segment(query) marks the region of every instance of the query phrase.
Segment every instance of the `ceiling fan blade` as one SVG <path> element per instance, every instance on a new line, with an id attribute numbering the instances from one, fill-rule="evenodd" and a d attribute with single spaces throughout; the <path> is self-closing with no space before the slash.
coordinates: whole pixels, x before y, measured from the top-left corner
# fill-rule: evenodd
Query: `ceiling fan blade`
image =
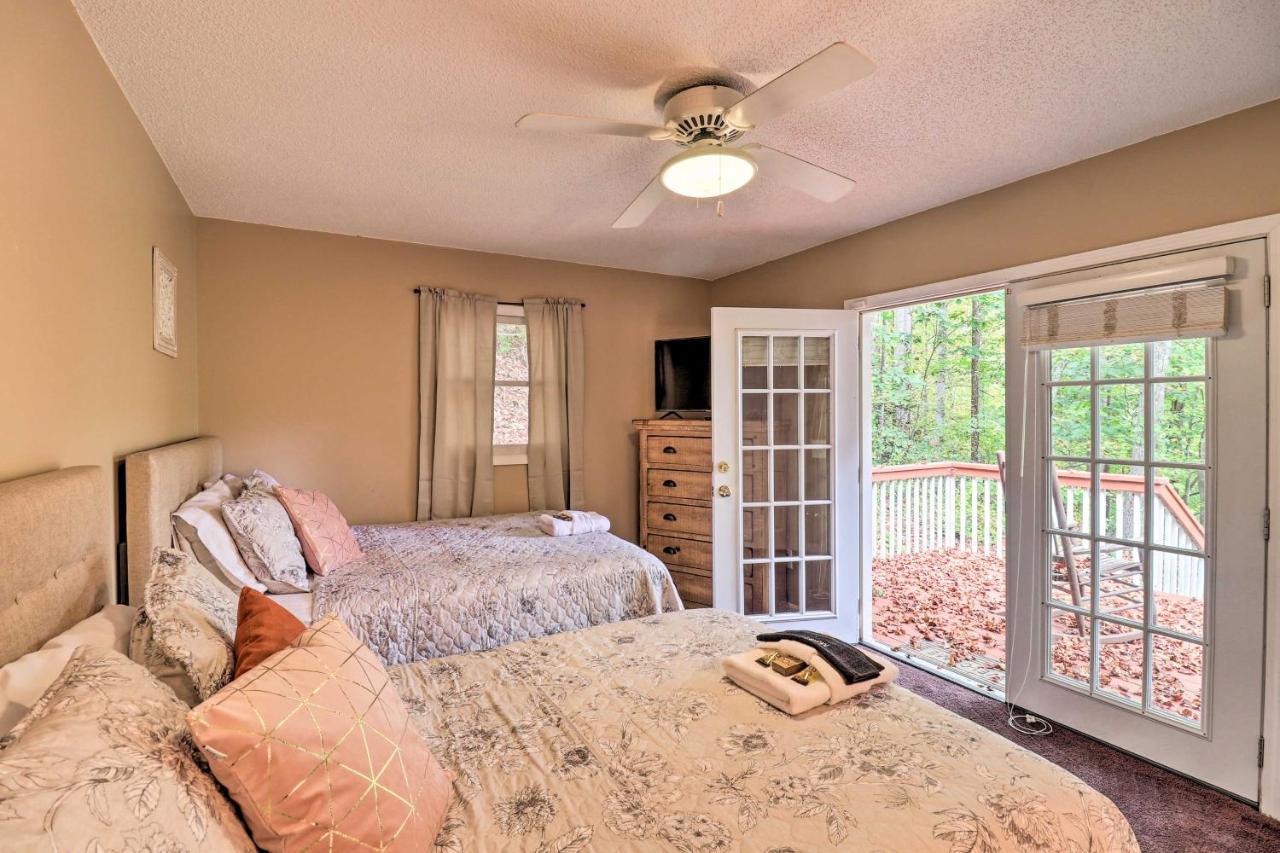
<path id="1" fill-rule="evenodd" d="M 658 206 L 664 197 L 665 191 L 658 176 L 655 176 L 615 221 L 611 227 L 618 229 L 633 228 L 642 224 Z"/>
<path id="2" fill-rule="evenodd" d="M 672 133 L 665 127 L 597 118 L 545 113 L 530 113 L 521 117 L 516 123 L 518 128 L 572 133 L 612 135 L 660 140 L 670 138 Z"/>
<path id="3" fill-rule="evenodd" d="M 750 144 L 741 147 L 752 155 L 767 178 L 779 180 L 815 198 L 828 203 L 834 202 L 846 195 L 854 186 L 853 180 L 783 152 L 758 144 Z"/>
<path id="4" fill-rule="evenodd" d="M 867 56 L 845 42 L 836 42 L 743 98 L 725 111 L 724 119 L 736 128 L 744 130 L 759 126 L 768 120 L 797 107 L 802 106 L 872 73 L 876 64 Z"/>

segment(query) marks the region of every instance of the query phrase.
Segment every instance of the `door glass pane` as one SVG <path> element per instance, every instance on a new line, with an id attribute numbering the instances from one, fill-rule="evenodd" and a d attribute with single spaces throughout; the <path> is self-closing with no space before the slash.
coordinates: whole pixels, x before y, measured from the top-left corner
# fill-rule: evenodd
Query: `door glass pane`
<path id="1" fill-rule="evenodd" d="M 775 393 L 773 397 L 774 413 L 773 445 L 799 445 L 799 417 L 798 413 L 799 395 L 792 393 Z"/>
<path id="2" fill-rule="evenodd" d="M 1154 457 L 1160 461 L 1194 463 L 1203 463 L 1205 459 L 1206 428 L 1205 423 L 1206 390 L 1204 382 L 1169 382 L 1152 384 L 1152 397 L 1154 440 Z"/>
<path id="3" fill-rule="evenodd" d="M 779 557 L 791 557 L 800 555 L 799 506 L 779 506 L 774 508 L 775 527 L 774 532 L 774 556 Z"/>
<path id="4" fill-rule="evenodd" d="M 769 515 L 770 511 L 768 507 L 744 507 L 742 511 L 743 559 L 768 558 Z"/>
<path id="5" fill-rule="evenodd" d="M 781 562 L 774 565 L 775 613 L 795 613 L 800 611 L 800 580 L 801 564 L 794 562 Z"/>
<path id="6" fill-rule="evenodd" d="M 805 337 L 804 342 L 804 387 L 814 389 L 830 389 L 830 337 Z"/>
<path id="7" fill-rule="evenodd" d="M 806 554 L 813 556 L 831 556 L 831 507 L 827 504 L 805 506 L 805 544 Z"/>
<path id="8" fill-rule="evenodd" d="M 1087 457 L 1091 456 L 1091 420 L 1092 414 L 1090 390 L 1088 386 L 1052 387 L 1051 396 L 1051 454 L 1058 456 Z"/>
<path id="9" fill-rule="evenodd" d="M 1144 507 L 1146 503 L 1145 486 L 1145 475 L 1138 473 L 1114 473 L 1106 470 L 1100 477 L 1098 516 L 1101 523 L 1101 536 L 1143 542 L 1145 537 L 1144 516 Z M 1141 472 L 1140 466 L 1125 466 L 1127 471 Z"/>
<path id="10" fill-rule="evenodd" d="M 1049 578 L 1051 599 L 1055 602 L 1085 608 L 1089 608 L 1092 592 L 1089 570 L 1091 559 L 1091 545 L 1089 539 L 1060 535 L 1050 536 L 1051 549 L 1050 553 Z"/>
<path id="11" fill-rule="evenodd" d="M 1099 644 L 1098 693 L 1141 707 L 1143 692 L 1144 654 L 1144 644 L 1142 631 L 1104 620 L 1099 620 Z"/>
<path id="12" fill-rule="evenodd" d="M 1153 536 L 1153 544 L 1170 546 L 1193 551 L 1205 551 L 1205 504 L 1207 472 L 1199 469 L 1156 468 L 1154 473 L 1155 494 Z"/>
<path id="13" fill-rule="evenodd" d="M 830 416 L 831 394 L 822 394 L 809 393 L 804 395 L 805 414 L 805 444 L 830 444 Z"/>
<path id="14" fill-rule="evenodd" d="M 766 597 L 767 584 L 769 571 L 769 563 L 747 564 L 742 566 L 743 576 L 743 606 L 745 615 L 759 615 L 768 613 L 768 601 Z"/>
<path id="15" fill-rule="evenodd" d="M 825 449 L 804 451 L 805 461 L 805 500 L 825 500 L 830 499 L 830 461 L 829 451 Z"/>
<path id="16" fill-rule="evenodd" d="M 1160 377 L 1203 376 L 1207 374 L 1206 356 L 1207 352 L 1207 338 L 1192 338 L 1157 342 L 1152 345 L 1152 376 Z"/>
<path id="17" fill-rule="evenodd" d="M 1051 484 L 1049 499 L 1048 515 L 1050 526 L 1060 530 L 1088 533 L 1090 529 L 1091 509 L 1090 497 L 1092 492 L 1091 466 L 1087 463 L 1067 462 L 1049 462 Z"/>
<path id="18" fill-rule="evenodd" d="M 758 336 L 744 336 L 741 341 L 741 362 L 742 368 L 741 385 L 742 389 L 763 389 L 768 387 L 768 337 Z"/>
<path id="19" fill-rule="evenodd" d="M 1110 543 L 1099 543 L 1098 613 L 1131 620 L 1140 624 L 1145 620 L 1145 597 L 1143 552 L 1141 548 L 1115 545 Z"/>
<path id="20" fill-rule="evenodd" d="M 773 361 L 774 365 L 773 388 L 778 389 L 793 389 L 799 387 L 799 339 L 795 337 L 780 337 L 773 338 Z"/>
<path id="21" fill-rule="evenodd" d="M 800 500 L 799 487 L 799 457 L 800 451 L 795 449 L 782 449 L 774 451 L 774 468 L 773 501 L 796 501 Z"/>
<path id="22" fill-rule="evenodd" d="M 1098 385 L 1100 458 L 1141 460 L 1144 456 L 1143 386 L 1135 384 Z"/>
<path id="23" fill-rule="evenodd" d="M 1200 724 L 1202 714 L 1204 671 L 1203 647 L 1197 644 L 1157 635 L 1152 639 L 1152 708 L 1171 714 L 1189 723 Z"/>
<path id="24" fill-rule="evenodd" d="M 756 450 L 754 451 L 744 451 L 742 455 L 742 500 L 747 503 L 759 503 L 768 501 L 769 497 L 768 463 L 769 455 L 769 450 Z"/>
<path id="25" fill-rule="evenodd" d="M 832 611 L 832 573 L 831 562 L 826 560 L 819 561 L 809 561 L 805 563 L 805 606 L 808 611 Z"/>
<path id="26" fill-rule="evenodd" d="M 1089 684 L 1091 648 L 1091 620 L 1088 616 L 1056 609 L 1051 610 L 1050 626 L 1051 636 L 1049 647 L 1049 672 L 1085 687 Z"/>
<path id="27" fill-rule="evenodd" d="M 1050 351 L 1050 373 L 1052 381 L 1084 381 L 1090 379 L 1091 371 L 1091 351 L 1087 348 L 1073 348 Z"/>
<path id="28" fill-rule="evenodd" d="M 1099 362 L 1100 378 L 1107 379 L 1143 378 L 1145 369 L 1144 357 L 1145 345 L 1140 343 L 1099 346 Z"/>
<path id="29" fill-rule="evenodd" d="M 743 446 L 760 446 L 768 444 L 767 425 L 768 394 L 742 394 L 741 399 L 742 415 L 741 434 Z"/>
<path id="30" fill-rule="evenodd" d="M 1198 638 L 1204 638 L 1205 606 L 1204 598 L 1206 562 L 1203 558 L 1158 551 L 1152 551 L 1154 606 L 1154 621 L 1157 626 Z"/>

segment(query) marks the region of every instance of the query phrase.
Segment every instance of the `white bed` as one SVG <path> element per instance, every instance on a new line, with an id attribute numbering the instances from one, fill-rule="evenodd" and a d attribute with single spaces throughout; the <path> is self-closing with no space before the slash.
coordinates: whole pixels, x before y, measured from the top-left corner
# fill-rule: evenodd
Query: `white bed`
<path id="1" fill-rule="evenodd" d="M 388 664 L 487 649 L 511 642 L 589 626 L 684 609 L 668 570 L 656 556 L 607 532 L 571 537 L 549 537 L 536 530 L 532 514 L 437 522 L 357 526 L 354 531 L 366 558 L 313 581 L 313 592 L 272 597 L 309 625 L 312 614 L 335 612 Z M 169 547 L 173 540 L 171 514 L 186 499 L 223 474 L 222 442 L 210 436 L 128 455 L 125 464 L 129 602 L 139 603 L 155 546 Z"/>

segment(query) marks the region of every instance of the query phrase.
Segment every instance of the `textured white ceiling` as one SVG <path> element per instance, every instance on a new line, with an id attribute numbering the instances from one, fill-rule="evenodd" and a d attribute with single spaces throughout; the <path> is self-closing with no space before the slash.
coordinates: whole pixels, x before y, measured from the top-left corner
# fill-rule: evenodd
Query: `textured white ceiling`
<path id="1" fill-rule="evenodd" d="M 164 0 L 73 0 L 196 215 L 712 279 L 1035 173 L 1280 97 L 1280 7 L 1275 0 L 700 0 L 460 2 L 456 0 L 229 0 L 175 3 Z M 836 204 L 826 205 L 762 178 L 726 200 L 726 216 L 716 219 L 713 206 L 670 197 L 644 227 L 615 231 L 609 225 L 676 149 L 669 143 L 518 131 L 512 124 L 528 110 L 657 122 L 654 95 L 673 80 L 697 78 L 707 68 L 730 70 L 758 86 L 837 39 L 851 42 L 879 63 L 875 75 L 747 136 L 855 178 L 856 190 Z"/>

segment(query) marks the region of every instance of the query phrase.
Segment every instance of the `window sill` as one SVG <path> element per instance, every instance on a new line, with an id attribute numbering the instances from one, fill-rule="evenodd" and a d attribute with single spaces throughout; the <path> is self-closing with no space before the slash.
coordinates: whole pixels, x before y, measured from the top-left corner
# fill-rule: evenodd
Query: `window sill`
<path id="1" fill-rule="evenodd" d="M 493 464 L 496 466 L 519 465 L 528 465 L 528 459 L 527 448 L 523 446 L 495 446 L 494 451 Z"/>

